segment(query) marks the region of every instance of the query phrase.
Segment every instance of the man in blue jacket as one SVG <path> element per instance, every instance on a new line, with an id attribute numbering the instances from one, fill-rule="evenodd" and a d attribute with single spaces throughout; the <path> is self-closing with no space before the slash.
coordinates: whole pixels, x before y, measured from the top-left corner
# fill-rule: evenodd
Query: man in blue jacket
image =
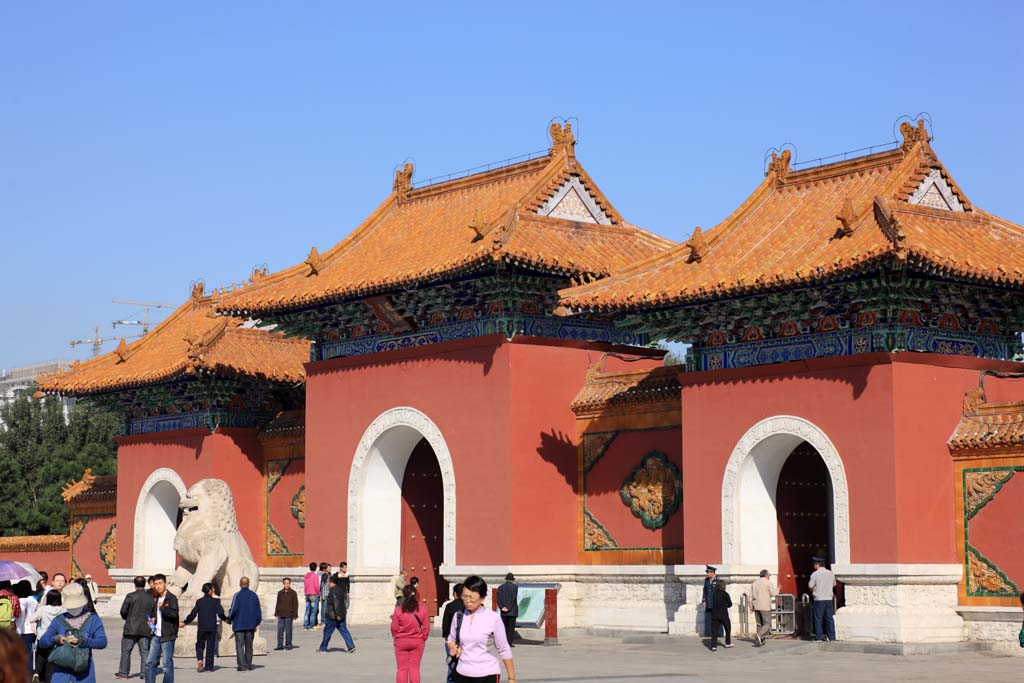
<path id="1" fill-rule="evenodd" d="M 240 589 L 234 596 L 228 617 L 234 633 L 236 644 L 236 661 L 238 671 L 246 671 L 253 670 L 252 660 L 253 656 L 253 643 L 255 632 L 262 619 L 260 603 L 257 595 L 249 588 L 250 582 L 249 577 L 242 577 L 239 583 Z"/>

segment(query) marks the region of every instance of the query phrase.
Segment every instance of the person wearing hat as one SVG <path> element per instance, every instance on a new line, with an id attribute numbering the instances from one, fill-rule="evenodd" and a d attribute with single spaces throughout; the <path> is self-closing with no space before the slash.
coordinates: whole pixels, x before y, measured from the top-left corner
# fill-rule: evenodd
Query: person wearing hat
<path id="1" fill-rule="evenodd" d="M 824 628 L 824 636 L 833 643 L 836 639 L 833 609 L 833 599 L 836 582 L 834 575 L 825 565 L 826 559 L 816 556 L 812 560 L 815 571 L 810 575 L 809 584 L 813 598 L 813 610 L 814 640 L 818 642 L 822 641 Z"/>
<path id="2" fill-rule="evenodd" d="M 92 601 L 94 605 L 98 598 L 98 585 L 93 579 L 92 574 L 85 574 L 85 581 L 87 582 L 90 595 Z"/>
<path id="3" fill-rule="evenodd" d="M 505 628 L 507 641 L 513 647 L 515 628 L 518 615 L 518 588 L 513 574 L 509 572 L 505 577 L 505 582 L 496 590 L 496 597 L 500 615 Z"/>
<path id="4" fill-rule="evenodd" d="M 704 633 L 706 637 L 712 637 L 712 616 L 718 580 L 717 575 L 717 568 L 710 565 L 706 565 L 706 575 L 703 586 L 701 607 L 704 611 Z"/>
<path id="5" fill-rule="evenodd" d="M 100 618 L 92 611 L 86 609 L 89 602 L 85 594 L 85 590 L 80 584 L 73 582 L 63 588 L 61 594 L 63 613 L 52 621 L 39 641 L 39 647 L 46 649 L 56 648 L 66 643 L 88 649 L 104 649 L 107 645 L 107 638 Z M 88 672 L 78 673 L 54 664 L 50 664 L 50 676 L 47 680 L 51 683 L 96 683 L 94 657 L 90 657 Z"/>

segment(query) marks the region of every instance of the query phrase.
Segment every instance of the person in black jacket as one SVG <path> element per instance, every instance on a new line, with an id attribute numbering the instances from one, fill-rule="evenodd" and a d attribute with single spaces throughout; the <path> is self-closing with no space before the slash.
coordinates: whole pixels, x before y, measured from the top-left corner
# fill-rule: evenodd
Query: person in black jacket
<path id="1" fill-rule="evenodd" d="M 156 599 L 150 621 L 154 637 L 151 643 L 144 671 L 146 683 L 155 683 L 158 667 L 162 658 L 163 664 L 164 680 L 173 679 L 173 659 L 174 645 L 179 629 L 179 609 L 177 597 L 167 590 L 165 574 L 155 574 L 152 578 Z"/>
<path id="2" fill-rule="evenodd" d="M 444 608 L 441 625 L 442 633 L 441 643 L 444 649 L 445 661 L 447 662 L 449 658 L 449 653 L 447 645 L 447 639 L 453 627 L 455 616 L 459 611 L 464 609 L 464 604 L 461 597 L 463 587 L 463 583 L 458 583 L 453 586 L 452 593 L 452 600 L 447 603 Z M 449 667 L 449 676 L 451 676 L 454 670 Z"/>
<path id="3" fill-rule="evenodd" d="M 334 575 L 329 580 L 329 590 L 327 595 L 325 613 L 324 630 L 321 644 L 317 652 L 327 652 L 330 639 L 336 629 L 340 632 L 350 653 L 354 652 L 356 647 L 346 624 L 347 611 L 345 597 L 342 589 L 339 585 L 338 577 Z"/>
<path id="4" fill-rule="evenodd" d="M 514 576 L 510 571 L 505 578 L 505 582 L 496 590 L 496 598 L 501 618 L 505 628 L 507 640 L 510 646 L 514 647 L 514 640 L 515 626 L 518 616 L 518 588 Z"/>
<path id="5" fill-rule="evenodd" d="M 214 671 L 214 659 L 217 640 L 217 619 L 228 622 L 220 600 L 213 595 L 214 587 L 212 583 L 205 583 L 202 587 L 203 597 L 198 600 L 189 614 L 179 626 L 183 628 L 198 617 L 198 625 L 196 643 L 197 672 L 202 672 L 205 666 L 205 671 Z"/>
<path id="6" fill-rule="evenodd" d="M 724 629 L 725 639 L 724 647 L 729 648 L 733 647 L 731 640 L 731 623 L 728 611 L 732 604 L 731 598 L 726 591 L 726 581 L 718 580 L 715 589 L 711 620 L 711 628 L 712 634 L 710 651 L 717 651 L 719 626 Z"/>
<path id="7" fill-rule="evenodd" d="M 140 674 L 147 659 L 152 632 L 149 626 L 148 619 L 154 610 L 155 602 L 152 593 L 146 590 L 146 579 L 142 576 L 136 576 L 134 580 L 135 591 L 126 596 L 120 610 L 121 617 L 125 620 L 121 644 L 120 665 L 115 677 L 119 679 L 128 679 L 130 674 L 130 659 L 133 650 L 137 645 L 141 656 Z"/>

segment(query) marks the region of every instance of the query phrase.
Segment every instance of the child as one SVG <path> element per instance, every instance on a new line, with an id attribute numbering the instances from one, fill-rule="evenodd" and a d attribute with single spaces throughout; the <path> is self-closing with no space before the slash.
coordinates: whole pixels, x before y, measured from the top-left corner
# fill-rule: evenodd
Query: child
<path id="1" fill-rule="evenodd" d="M 719 627 L 720 624 L 724 629 L 725 637 L 725 642 L 724 647 L 729 648 L 733 647 L 731 640 L 731 625 L 728 610 L 732 605 L 732 600 L 726 591 L 727 583 L 723 580 L 719 580 L 717 584 L 712 611 L 711 629 L 712 627 L 711 651 L 717 651 Z"/>

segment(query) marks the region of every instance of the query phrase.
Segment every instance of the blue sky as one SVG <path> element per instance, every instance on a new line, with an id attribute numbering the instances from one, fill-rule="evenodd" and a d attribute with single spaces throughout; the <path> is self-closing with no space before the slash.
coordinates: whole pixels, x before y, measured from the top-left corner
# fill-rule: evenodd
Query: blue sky
<path id="1" fill-rule="evenodd" d="M 1019 3 L 813 3 L 526 3 L 327 3 L 303 2 L 47 3 L 5 3 L 0 9 L 0 267 L 4 282 L 0 367 L 89 355 L 87 346 L 71 351 L 66 341 L 90 335 L 95 325 L 112 337 L 110 321 L 139 312 L 110 304 L 115 297 L 178 303 L 187 297 L 190 281 L 202 278 L 210 288 L 242 280 L 257 263 L 276 270 L 304 259 L 310 247 L 328 248 L 354 227 L 389 193 L 395 165 L 412 156 L 420 180 L 547 147 L 546 126 L 553 115 L 579 117 L 578 156 L 626 219 L 676 240 L 724 218 L 760 181 L 766 149 L 793 142 L 799 161 L 889 141 L 897 116 L 926 111 L 933 117 L 936 150 L 975 205 L 1024 224 L 1024 135 L 1020 121 L 1024 72 L 1018 46 L 1024 11 Z"/>

